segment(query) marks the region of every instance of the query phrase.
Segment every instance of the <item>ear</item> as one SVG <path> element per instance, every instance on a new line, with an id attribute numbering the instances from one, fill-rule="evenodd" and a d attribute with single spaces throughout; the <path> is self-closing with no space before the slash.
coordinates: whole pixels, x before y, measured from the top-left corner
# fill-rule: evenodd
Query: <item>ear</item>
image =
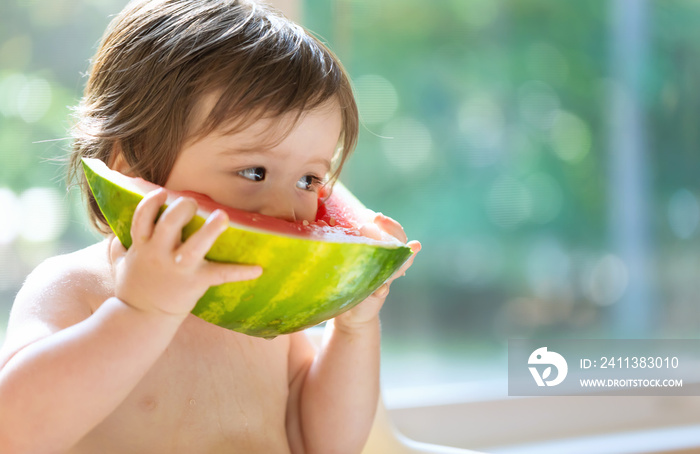
<path id="1" fill-rule="evenodd" d="M 131 171 L 131 166 L 127 162 L 122 151 L 121 146 L 119 142 L 114 144 L 113 149 L 108 165 L 109 168 L 116 171 L 128 176 L 133 176 L 133 173 Z"/>

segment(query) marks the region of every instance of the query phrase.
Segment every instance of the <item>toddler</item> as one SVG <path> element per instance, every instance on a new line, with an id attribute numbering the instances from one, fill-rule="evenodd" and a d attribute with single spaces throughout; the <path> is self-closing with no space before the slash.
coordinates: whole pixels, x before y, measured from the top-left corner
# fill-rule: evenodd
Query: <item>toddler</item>
<path id="1" fill-rule="evenodd" d="M 162 190 L 149 193 L 137 207 L 132 226 L 133 246 L 127 251 L 110 232 L 80 174 L 80 157 L 97 157 L 121 173 L 146 179 L 169 189 L 199 192 L 224 205 L 294 221 L 315 220 L 319 187 L 333 182 L 355 144 L 358 131 L 357 111 L 348 77 L 333 54 L 314 37 L 267 6 L 248 0 L 140 0 L 131 2 L 111 23 L 94 58 L 84 96 L 76 112 L 71 170 L 84 189 L 93 223 L 106 239 L 79 251 L 48 259 L 33 271 L 16 297 L 0 357 L 0 453 L 188 453 L 360 453 L 367 438 L 378 399 L 380 330 L 378 314 L 393 279 L 407 271 L 412 259 L 367 300 L 327 324 L 324 345 L 317 351 L 302 332 L 266 340 L 223 329 L 189 314 L 208 286 L 257 278 L 261 267 L 208 262 L 204 256 L 228 222 L 224 212 L 214 212 L 199 231 L 182 243 L 180 231 L 198 209 L 193 198 L 179 198 L 155 221 L 166 196 Z M 365 232 L 381 229 L 406 242 L 401 225 L 379 214 Z M 421 246 L 413 241 L 409 244 L 416 253 Z"/>

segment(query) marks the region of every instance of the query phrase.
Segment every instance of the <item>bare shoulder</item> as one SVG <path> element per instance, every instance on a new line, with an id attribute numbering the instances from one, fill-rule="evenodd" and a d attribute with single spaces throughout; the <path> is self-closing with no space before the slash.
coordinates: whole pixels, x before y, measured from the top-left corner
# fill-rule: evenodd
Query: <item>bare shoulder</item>
<path id="1" fill-rule="evenodd" d="M 111 293 L 112 284 L 106 240 L 86 248 L 67 254 L 49 258 L 36 267 L 26 279 L 15 300 L 10 314 L 5 341 L 0 356 L 0 366 L 3 360 L 30 343 L 88 318 L 99 304 L 100 298 Z"/>

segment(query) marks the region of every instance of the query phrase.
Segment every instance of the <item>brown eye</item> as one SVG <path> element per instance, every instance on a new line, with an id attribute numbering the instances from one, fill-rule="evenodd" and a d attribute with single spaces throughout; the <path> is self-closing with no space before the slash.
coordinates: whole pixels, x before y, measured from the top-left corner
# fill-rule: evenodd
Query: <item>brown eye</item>
<path id="1" fill-rule="evenodd" d="M 239 171 L 238 174 L 243 177 L 252 181 L 256 181 L 256 182 L 264 180 L 266 175 L 266 170 L 262 167 L 254 167 Z"/>
<path id="2" fill-rule="evenodd" d="M 322 180 L 317 177 L 312 175 L 305 175 L 297 181 L 296 187 L 302 189 L 312 191 L 316 190 L 316 188 L 322 184 Z"/>

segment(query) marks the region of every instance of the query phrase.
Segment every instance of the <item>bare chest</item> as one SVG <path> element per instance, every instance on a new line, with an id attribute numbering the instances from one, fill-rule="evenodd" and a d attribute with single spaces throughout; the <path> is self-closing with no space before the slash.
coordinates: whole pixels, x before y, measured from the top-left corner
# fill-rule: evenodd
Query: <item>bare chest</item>
<path id="1" fill-rule="evenodd" d="M 285 337 L 269 340 L 254 338 L 220 328 L 191 316 L 185 322 L 169 347 L 125 401 L 84 440 L 85 452 L 175 453 L 260 452 L 284 452 L 288 450 L 285 427 L 288 386 L 287 357 L 289 345 Z"/>

